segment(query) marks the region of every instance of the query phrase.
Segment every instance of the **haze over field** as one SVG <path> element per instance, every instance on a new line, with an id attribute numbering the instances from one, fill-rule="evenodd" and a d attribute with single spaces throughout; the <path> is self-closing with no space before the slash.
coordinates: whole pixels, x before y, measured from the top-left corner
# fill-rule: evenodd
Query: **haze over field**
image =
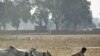
<path id="1" fill-rule="evenodd" d="M 99 7 L 100 3 L 100 0 L 88 0 L 91 1 L 91 8 L 93 15 L 93 17 L 98 17 L 100 20 L 100 5 Z"/>
<path id="2" fill-rule="evenodd" d="M 93 20 L 97 27 L 98 28 L 100 28 L 100 26 L 98 26 L 100 23 L 100 5 L 99 7 L 100 3 L 100 0 L 89 0 L 87 1 L 91 1 L 91 8 L 94 19 Z"/>
<path id="3" fill-rule="evenodd" d="M 0 4 L 0 26 L 1 30 L 29 30 L 40 29 L 45 28 L 47 30 L 82 30 L 92 28 L 99 28 L 100 26 L 99 11 L 100 13 L 98 5 L 99 0 L 90 0 L 91 2 L 91 3 L 86 0 L 77 0 L 73 1 L 67 0 L 44 0 L 46 1 L 38 0 L 40 1 L 36 0 L 32 1 L 34 0 L 0 0 L 1 1 Z M 30 12 L 31 10 L 31 14 Z M 92 10 L 92 14 L 91 12 Z"/>

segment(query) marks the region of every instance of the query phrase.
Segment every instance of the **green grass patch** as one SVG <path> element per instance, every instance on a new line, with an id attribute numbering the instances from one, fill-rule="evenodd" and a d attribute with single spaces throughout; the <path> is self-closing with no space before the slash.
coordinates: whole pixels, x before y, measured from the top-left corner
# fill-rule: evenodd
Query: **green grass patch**
<path id="1" fill-rule="evenodd" d="M 0 34 L 0 40 L 16 40 L 16 37 L 12 35 L 6 35 Z"/>

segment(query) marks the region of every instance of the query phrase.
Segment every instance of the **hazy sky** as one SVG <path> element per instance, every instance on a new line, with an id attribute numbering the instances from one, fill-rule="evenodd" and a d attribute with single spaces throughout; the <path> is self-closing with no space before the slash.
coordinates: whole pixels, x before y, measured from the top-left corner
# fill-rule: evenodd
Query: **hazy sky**
<path id="1" fill-rule="evenodd" d="M 100 22 L 100 0 L 88 0 L 91 1 L 91 7 L 92 13 L 94 18 L 93 21 L 98 29 L 99 28 L 100 28 L 99 24 Z"/>
<path id="2" fill-rule="evenodd" d="M 99 17 L 100 19 L 100 0 L 88 0 L 91 1 L 91 8 L 93 15 L 93 17 Z"/>

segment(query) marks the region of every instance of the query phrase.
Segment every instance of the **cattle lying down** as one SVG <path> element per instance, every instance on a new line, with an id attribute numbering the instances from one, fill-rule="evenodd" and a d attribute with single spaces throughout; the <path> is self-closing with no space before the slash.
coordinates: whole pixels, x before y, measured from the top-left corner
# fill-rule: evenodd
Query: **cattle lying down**
<path id="1" fill-rule="evenodd" d="M 10 48 L 0 50 L 0 56 L 28 56 L 28 53 L 23 51 L 21 51 L 12 46 L 8 47 Z"/>
<path id="2" fill-rule="evenodd" d="M 45 52 L 38 52 L 36 49 L 32 48 L 30 50 L 26 50 L 16 49 L 15 47 L 11 46 L 8 47 L 10 48 L 0 50 L 0 56 L 51 56 L 50 52 L 49 51 Z"/>
<path id="3" fill-rule="evenodd" d="M 85 53 L 87 49 L 84 47 L 83 47 L 80 52 L 77 53 L 71 56 L 84 56 L 84 52 Z"/>
<path id="4" fill-rule="evenodd" d="M 33 48 L 32 47 L 29 53 L 31 54 L 28 56 L 51 56 L 51 53 L 49 51 L 45 52 L 40 52 Z"/>

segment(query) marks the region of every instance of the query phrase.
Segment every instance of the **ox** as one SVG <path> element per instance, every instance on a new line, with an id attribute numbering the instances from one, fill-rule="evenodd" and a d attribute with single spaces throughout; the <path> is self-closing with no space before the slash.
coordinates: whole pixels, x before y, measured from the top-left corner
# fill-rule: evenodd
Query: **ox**
<path id="1" fill-rule="evenodd" d="M 9 48 L 0 50 L 0 56 L 28 56 L 28 53 L 23 51 L 17 50 L 15 47 L 11 46 Z"/>
<path id="2" fill-rule="evenodd" d="M 31 48 L 30 52 L 29 50 L 30 56 L 51 56 L 51 53 L 49 51 L 45 52 L 40 52 L 33 48 Z"/>

